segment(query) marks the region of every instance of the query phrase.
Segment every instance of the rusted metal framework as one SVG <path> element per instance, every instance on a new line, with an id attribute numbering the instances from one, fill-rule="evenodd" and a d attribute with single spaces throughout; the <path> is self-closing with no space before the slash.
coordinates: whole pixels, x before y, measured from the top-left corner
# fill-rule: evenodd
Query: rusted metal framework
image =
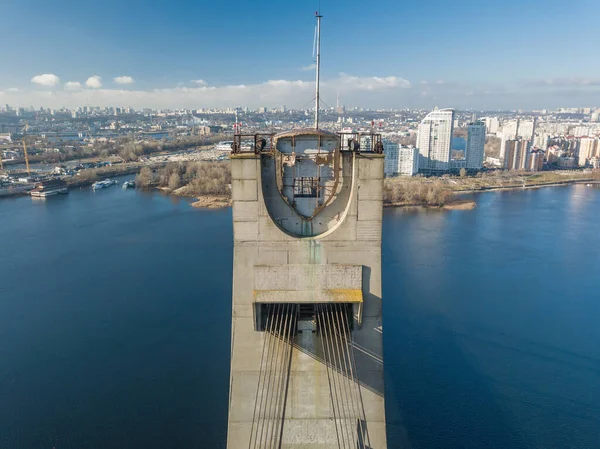
<path id="1" fill-rule="evenodd" d="M 281 133 L 259 133 L 249 134 L 235 133 L 232 145 L 232 154 L 251 153 L 273 157 L 275 161 L 276 179 L 279 193 L 289 206 L 296 210 L 295 198 L 315 198 L 315 210 L 308 216 L 300 215 L 301 219 L 309 221 L 331 202 L 338 187 L 341 167 L 341 152 L 372 153 L 383 153 L 383 146 L 381 134 L 373 132 L 340 132 L 336 134 L 323 130 L 307 128 L 293 130 Z M 301 153 L 296 153 L 296 139 L 302 136 L 316 136 L 316 152 L 311 154 Z M 296 164 L 306 159 L 311 160 L 316 164 L 315 177 L 299 176 L 296 172 Z M 322 138 L 337 138 L 337 143 L 334 150 L 322 151 Z M 277 148 L 279 139 L 290 139 L 292 149 L 291 153 L 284 153 Z M 283 170 L 286 165 L 292 168 L 292 185 L 283 186 Z M 331 167 L 332 177 L 324 177 L 321 169 L 325 166 Z M 287 198 L 283 194 L 284 187 L 292 188 L 292 198 Z"/>
<path id="2" fill-rule="evenodd" d="M 292 187 L 293 198 L 315 198 L 315 210 L 310 216 L 299 215 L 302 220 L 309 221 L 323 209 L 333 198 L 333 194 L 337 189 L 341 165 L 340 161 L 339 138 L 335 148 L 332 152 L 322 150 L 322 140 L 323 136 L 337 137 L 332 133 L 323 130 L 307 129 L 298 129 L 275 135 L 272 155 L 275 159 L 278 189 L 281 196 L 290 207 L 295 210 L 295 199 L 289 199 L 282 194 L 284 187 Z M 312 154 L 296 153 L 296 139 L 301 136 L 317 136 L 317 152 Z M 296 172 L 296 163 L 304 160 L 312 160 L 316 165 L 316 172 L 314 177 L 298 176 Z M 277 140 L 290 137 L 292 149 L 292 153 L 283 153 L 277 149 Z M 283 181 L 283 171 L 285 165 L 290 166 L 292 170 L 292 185 L 284 186 Z M 332 167 L 333 179 L 323 177 L 321 167 L 326 165 Z M 332 186 L 325 185 L 328 180 L 334 181 Z"/>

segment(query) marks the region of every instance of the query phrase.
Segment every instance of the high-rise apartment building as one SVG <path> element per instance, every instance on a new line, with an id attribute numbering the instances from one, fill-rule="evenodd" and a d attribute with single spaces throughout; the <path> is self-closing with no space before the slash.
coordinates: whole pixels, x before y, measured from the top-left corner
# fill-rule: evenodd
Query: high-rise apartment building
<path id="1" fill-rule="evenodd" d="M 385 176 L 388 177 L 400 175 L 405 176 L 413 176 L 418 173 L 419 167 L 419 153 L 417 147 L 405 147 L 393 142 L 384 140 L 384 147 L 385 161 L 384 168 Z"/>
<path id="2" fill-rule="evenodd" d="M 502 137 L 501 138 L 501 144 L 500 148 L 499 157 L 501 160 L 505 159 L 505 155 L 506 151 L 507 143 L 510 140 L 512 140 L 510 136 L 506 133 L 502 132 L 504 133 L 501 133 Z"/>
<path id="3" fill-rule="evenodd" d="M 598 155 L 599 148 L 598 148 L 600 144 L 596 138 L 586 137 L 582 137 L 580 141 L 578 156 L 578 166 L 584 166 L 594 157 Z"/>
<path id="4" fill-rule="evenodd" d="M 535 130 L 535 126 L 534 121 L 522 121 L 524 120 L 516 120 L 503 123 L 502 130 L 505 134 L 508 139 L 516 139 L 520 137 L 527 139 L 529 139 Z"/>
<path id="5" fill-rule="evenodd" d="M 399 145 L 398 143 L 383 139 L 385 160 L 384 158 L 384 173 L 386 177 L 390 177 L 398 175 L 398 151 Z"/>
<path id="6" fill-rule="evenodd" d="M 518 139 L 507 139 L 504 143 L 504 168 L 508 170 L 525 170 L 529 169 L 529 149 L 530 143 L 528 140 Z"/>
<path id="7" fill-rule="evenodd" d="M 449 170 L 449 164 L 451 157 L 451 141 L 453 130 L 454 117 L 455 113 L 453 109 L 433 110 L 424 118 L 418 128 L 417 145 L 419 153 L 419 170 L 424 172 L 443 171 Z"/>
<path id="8" fill-rule="evenodd" d="M 486 139 L 486 126 L 484 122 L 479 121 L 467 124 L 467 133 L 466 152 L 465 156 L 466 160 L 466 169 L 481 169 L 483 166 L 485 141 Z"/>
<path id="9" fill-rule="evenodd" d="M 399 168 L 398 173 L 403 176 L 413 176 L 417 174 L 419 170 L 419 153 L 417 147 L 408 147 L 400 146 L 398 152 L 398 166 Z"/>
<path id="10" fill-rule="evenodd" d="M 590 136 L 591 134 L 590 127 L 588 126 L 577 126 L 572 129 L 571 134 L 575 137 L 583 137 Z"/>
<path id="11" fill-rule="evenodd" d="M 527 170 L 534 171 L 538 171 L 542 170 L 544 163 L 544 151 L 540 149 L 536 149 L 530 151 L 528 158 L 527 165 Z"/>
<path id="12" fill-rule="evenodd" d="M 545 151 L 547 148 L 550 141 L 551 135 L 552 134 L 542 132 L 538 134 L 537 134 L 534 139 L 533 146 L 541 149 Z"/>
<path id="13" fill-rule="evenodd" d="M 486 118 L 485 119 L 485 123 L 487 131 L 491 134 L 493 134 L 497 133 L 500 127 L 500 122 L 498 118 L 499 117 L 488 117 Z"/>

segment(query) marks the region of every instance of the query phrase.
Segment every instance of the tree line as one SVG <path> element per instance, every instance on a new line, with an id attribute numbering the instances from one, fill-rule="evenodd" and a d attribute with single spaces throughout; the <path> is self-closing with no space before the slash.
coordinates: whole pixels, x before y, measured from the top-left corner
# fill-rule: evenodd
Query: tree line
<path id="1" fill-rule="evenodd" d="M 190 196 L 213 195 L 230 195 L 231 175 L 229 162 L 201 162 L 172 162 L 159 169 L 153 169 L 147 166 L 142 168 L 136 179 L 136 187 L 143 188 L 166 188 L 172 192 L 177 190 L 179 194 Z"/>

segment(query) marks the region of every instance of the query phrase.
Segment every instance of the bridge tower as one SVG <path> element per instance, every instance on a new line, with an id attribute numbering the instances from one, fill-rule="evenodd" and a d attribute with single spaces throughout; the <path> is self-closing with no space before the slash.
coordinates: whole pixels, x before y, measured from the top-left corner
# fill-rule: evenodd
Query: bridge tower
<path id="1" fill-rule="evenodd" d="M 227 449 L 249 448 L 322 449 L 359 448 L 386 449 L 382 345 L 381 241 L 383 175 L 383 148 L 379 134 L 336 134 L 313 128 L 270 135 L 235 135 L 231 159 L 234 243 L 231 360 Z"/>

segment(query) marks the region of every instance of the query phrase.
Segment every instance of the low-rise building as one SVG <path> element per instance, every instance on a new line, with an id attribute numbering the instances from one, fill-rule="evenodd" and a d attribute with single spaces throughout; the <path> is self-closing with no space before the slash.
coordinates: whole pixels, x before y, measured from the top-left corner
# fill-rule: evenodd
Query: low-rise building
<path id="1" fill-rule="evenodd" d="M 562 156 L 557 159 L 557 164 L 559 168 L 575 168 L 577 165 L 577 160 L 575 157 L 567 156 Z"/>
<path id="2" fill-rule="evenodd" d="M 496 167 L 501 167 L 502 165 L 501 160 L 498 158 L 487 156 L 485 162 L 487 166 Z"/>
<path id="3" fill-rule="evenodd" d="M 465 159 L 454 159 L 450 161 L 450 169 L 454 171 L 455 170 L 459 170 L 463 168 L 467 168 L 467 160 Z"/>

